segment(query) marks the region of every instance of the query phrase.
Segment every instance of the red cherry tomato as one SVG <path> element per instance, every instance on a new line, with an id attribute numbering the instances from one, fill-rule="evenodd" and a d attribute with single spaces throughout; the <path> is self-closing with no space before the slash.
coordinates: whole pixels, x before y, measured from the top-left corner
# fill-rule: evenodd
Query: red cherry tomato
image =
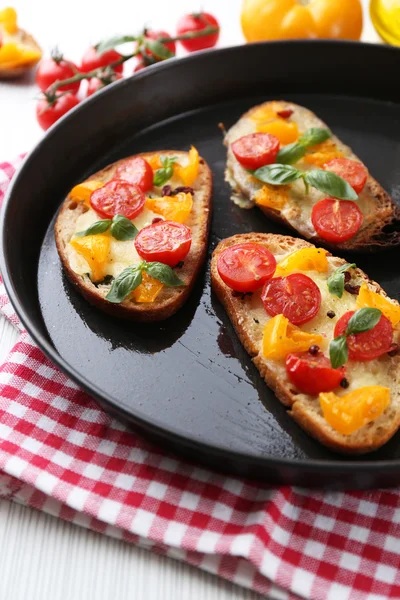
<path id="1" fill-rule="evenodd" d="M 135 239 L 135 247 L 139 255 L 145 260 L 151 262 L 161 262 L 172 267 L 176 266 L 180 261 L 184 260 L 190 250 L 192 238 L 191 230 L 185 225 L 171 221 L 163 221 L 161 220 L 153 223 L 143 228 L 139 233 Z"/>
<path id="2" fill-rule="evenodd" d="M 153 187 L 153 180 L 154 176 L 153 171 L 149 163 L 144 159 L 140 157 L 138 157 L 124 161 L 116 170 L 116 177 L 120 179 L 125 180 L 139 187 L 145 193 Z"/>
<path id="3" fill-rule="evenodd" d="M 275 258 L 270 251 L 260 244 L 252 243 L 243 243 L 226 248 L 220 255 L 217 262 L 217 270 L 223 282 L 236 292 L 253 292 L 263 286 L 265 282 L 273 276 L 276 268 L 276 262 Z"/>
<path id="4" fill-rule="evenodd" d="M 233 153 L 240 164 L 247 169 L 255 170 L 268 164 L 274 163 L 280 147 L 280 143 L 277 137 L 271 134 L 258 132 L 244 136 L 232 143 L 231 148 Z"/>
<path id="5" fill-rule="evenodd" d="M 155 31 L 147 30 L 145 36 L 145 38 L 152 40 L 158 40 L 161 38 L 171 38 L 170 34 L 164 31 Z M 175 41 L 170 41 L 172 42 L 164 42 L 164 44 L 174 55 L 176 52 L 176 45 Z M 151 55 L 152 54 L 148 49 L 147 53 Z"/>
<path id="6" fill-rule="evenodd" d="M 327 392 L 332 391 L 338 387 L 345 376 L 345 370 L 343 366 L 337 369 L 332 368 L 330 361 L 321 351 L 315 355 L 311 355 L 308 351 L 302 353 L 293 353 L 288 355 L 286 359 L 286 368 L 287 374 L 292 383 L 303 393 L 313 395 L 317 395 L 322 392 Z"/>
<path id="7" fill-rule="evenodd" d="M 92 192 L 90 198 L 90 203 L 93 209 L 104 218 L 111 218 L 117 214 L 122 215 L 131 220 L 140 214 L 144 207 L 145 201 L 145 197 L 143 191 L 137 186 L 122 180 L 117 179 L 113 179 L 102 187 Z"/>
<path id="8" fill-rule="evenodd" d="M 39 100 L 36 107 L 36 116 L 39 124 L 42 129 L 46 130 L 70 110 L 79 104 L 79 100 L 73 93 L 68 93 L 57 98 L 54 104 L 50 105 L 46 98 Z"/>
<path id="9" fill-rule="evenodd" d="M 73 77 L 79 70 L 77 66 L 70 61 L 64 60 L 61 56 L 54 58 L 46 58 L 41 60 L 36 73 L 36 83 L 42 91 L 46 91 L 51 85 L 57 81 L 61 81 Z M 80 85 L 80 81 L 58 88 L 58 91 L 70 91 L 76 94 L 78 92 Z"/>
<path id="10" fill-rule="evenodd" d="M 86 98 L 92 95 L 98 91 L 102 89 L 114 81 L 118 80 L 123 78 L 121 74 L 119 73 L 115 73 L 115 77 L 110 78 L 110 80 L 106 82 L 99 78 L 91 78 L 89 81 L 87 90 L 86 94 Z"/>
<path id="11" fill-rule="evenodd" d="M 141 58 L 140 58 L 134 68 L 133 73 L 135 73 L 141 70 L 146 68 L 147 65 L 145 64 Z"/>
<path id="12" fill-rule="evenodd" d="M 94 69 L 108 66 L 123 57 L 116 51 L 112 49 L 105 52 L 99 55 L 97 51 L 94 47 L 89 47 L 82 58 L 81 69 L 84 72 L 88 72 Z M 123 65 L 121 64 L 112 68 L 118 73 L 122 73 L 123 69 Z"/>
<path id="13" fill-rule="evenodd" d="M 316 316 L 319 310 L 321 302 L 321 294 L 319 288 L 311 278 L 303 274 L 296 273 L 283 277 L 277 277 L 267 282 L 262 291 L 261 298 L 265 309 L 272 317 L 282 313 L 292 324 L 298 325 L 309 321 Z"/>
<path id="14" fill-rule="evenodd" d="M 361 162 L 344 158 L 335 158 L 324 165 L 324 169 L 334 173 L 346 181 L 354 190 L 358 195 L 362 191 L 366 183 L 368 176 L 368 172 L 365 166 Z"/>
<path id="15" fill-rule="evenodd" d="M 367 361 L 375 359 L 384 354 L 390 351 L 392 345 L 393 333 L 393 328 L 389 319 L 382 315 L 376 326 L 371 330 L 361 333 L 347 336 L 347 344 L 350 360 Z M 355 311 L 350 311 L 346 313 L 337 321 L 334 332 L 335 337 L 339 336 L 345 333 L 349 321 Z"/>
<path id="16" fill-rule="evenodd" d="M 188 33 L 201 31 L 207 27 L 211 26 L 219 29 L 219 24 L 216 18 L 212 15 L 205 12 L 200 13 L 186 14 L 178 21 L 177 28 L 177 35 Z M 181 43 L 187 51 L 191 52 L 208 48 L 214 47 L 217 43 L 219 36 L 219 30 L 218 32 L 205 36 L 180 41 Z"/>
<path id="17" fill-rule="evenodd" d="M 314 205 L 312 210 L 311 219 L 313 225 L 319 237 L 329 242 L 336 243 L 347 241 L 353 237 L 359 230 L 363 221 L 363 217 L 362 213 L 355 202 L 351 201 L 342 201 L 331 198 L 325 198 Z"/>

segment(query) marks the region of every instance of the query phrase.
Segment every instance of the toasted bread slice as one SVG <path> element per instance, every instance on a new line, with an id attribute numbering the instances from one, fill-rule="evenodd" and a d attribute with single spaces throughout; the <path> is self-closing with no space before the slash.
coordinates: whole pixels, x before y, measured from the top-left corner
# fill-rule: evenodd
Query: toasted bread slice
<path id="1" fill-rule="evenodd" d="M 137 303 L 129 297 L 119 304 L 110 303 L 105 298 L 111 287 L 111 282 L 107 284 L 94 284 L 91 280 L 89 274 L 79 273 L 71 267 L 71 255 L 69 249 L 69 242 L 76 231 L 78 218 L 88 211 L 88 206 L 83 202 L 77 202 L 68 195 L 61 207 L 55 225 L 55 238 L 58 251 L 67 276 L 77 289 L 88 301 L 102 310 L 112 315 L 138 321 L 157 321 L 166 319 L 175 313 L 183 304 L 189 296 L 206 256 L 208 237 L 211 215 L 212 193 L 212 174 L 204 159 L 200 158 L 199 172 L 197 178 L 192 186 L 194 192 L 192 209 L 188 219 L 185 223 L 191 229 L 192 235 L 191 249 L 185 259 L 183 266 L 176 271 L 179 277 L 186 284 L 181 287 L 164 287 L 154 302 L 144 303 Z M 87 181 L 94 180 L 105 183 L 112 179 L 118 166 L 131 157 L 127 157 L 108 166 L 102 170 L 90 176 Z M 165 151 L 144 153 L 136 155 L 146 159 L 155 154 L 161 154 L 165 156 L 174 156 L 183 159 L 188 156 L 187 152 L 169 150 Z M 122 244 L 134 244 L 133 240 Z M 153 213 L 152 217 L 160 217 Z M 176 181 L 177 186 L 182 184 Z"/>
<path id="2" fill-rule="evenodd" d="M 290 186 L 289 200 L 281 210 L 259 205 L 266 216 L 288 227 L 314 243 L 333 249 L 368 252 L 386 248 L 400 244 L 400 209 L 377 181 L 370 174 L 365 187 L 359 196 L 357 203 L 363 214 L 363 223 L 357 234 L 348 241 L 333 245 L 318 237 L 311 222 L 311 211 L 314 204 L 325 196 L 311 187 L 308 197 L 301 181 Z M 270 109 L 278 103 L 284 110 L 289 109 L 294 112 L 287 121 L 297 123 L 300 134 L 313 127 L 329 129 L 326 124 L 308 109 L 293 103 L 284 101 L 272 101 L 254 107 L 244 114 L 227 132 L 225 142 L 228 148 L 226 172 L 226 178 L 233 190 L 232 200 L 244 208 L 251 208 L 255 203 L 255 196 L 264 184 L 257 180 L 241 166 L 234 156 L 229 146 L 237 139 L 256 131 L 257 123 L 253 118 L 257 111 Z M 330 139 L 336 146 L 337 150 L 345 157 L 354 160 L 360 160 L 349 147 L 343 143 L 333 134 Z M 294 166 L 304 170 L 319 167 L 300 160 Z"/>
<path id="3" fill-rule="evenodd" d="M 366 385 L 381 385 L 390 388 L 391 399 L 389 405 L 380 417 L 350 435 L 344 435 L 332 428 L 323 416 L 318 397 L 300 393 L 287 377 L 284 361 L 278 361 L 264 358 L 262 351 L 263 327 L 270 318 L 261 303 L 260 290 L 251 295 L 237 295 L 223 282 L 218 273 L 217 266 L 218 257 L 225 248 L 242 242 L 253 242 L 264 246 L 273 253 L 278 263 L 289 254 L 300 249 L 312 247 L 308 242 L 287 236 L 257 233 L 234 235 L 222 241 L 214 251 L 211 264 L 211 280 L 213 289 L 226 310 L 240 340 L 267 384 L 275 393 L 280 401 L 289 409 L 289 415 L 293 417 L 304 430 L 328 447 L 338 452 L 348 454 L 357 454 L 366 453 L 378 448 L 389 440 L 396 432 L 400 426 L 400 357 L 386 355 L 367 363 L 348 361 L 346 368 L 346 376 L 350 383 L 350 389 L 335 392 L 339 395 Z M 329 269 L 327 275 L 312 271 L 306 272 L 320 287 L 322 299 L 319 314 L 309 322 L 300 327 L 304 331 L 324 335 L 328 344 L 333 337 L 333 331 L 338 318 L 348 310 L 355 310 L 356 296 L 345 291 L 342 300 L 328 292 L 326 280 L 345 260 L 328 255 Z M 359 285 L 366 281 L 370 289 L 387 298 L 380 286 L 359 269 L 352 269 L 352 284 Z M 335 312 L 335 318 L 328 318 L 327 311 Z M 399 333 L 395 331 L 395 339 Z M 397 306 L 397 301 L 391 300 Z"/>

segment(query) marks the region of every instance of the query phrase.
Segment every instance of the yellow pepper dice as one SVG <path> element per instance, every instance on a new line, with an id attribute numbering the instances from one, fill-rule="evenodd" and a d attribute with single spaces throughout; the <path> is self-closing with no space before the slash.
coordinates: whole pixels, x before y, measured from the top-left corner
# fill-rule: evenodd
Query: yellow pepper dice
<path id="1" fill-rule="evenodd" d="M 267 322 L 263 330 L 262 353 L 265 358 L 275 360 L 284 360 L 289 353 L 307 351 L 311 345 L 317 345 L 321 347 L 325 344 L 325 339 L 320 335 L 307 333 L 290 323 L 288 319 L 281 314 L 274 317 Z"/>
<path id="2" fill-rule="evenodd" d="M 183 166 L 177 163 L 174 164 L 174 174 L 182 180 L 185 186 L 192 186 L 196 179 L 198 175 L 199 167 L 199 154 L 196 148 L 192 146 L 189 152 L 189 161 L 187 166 Z"/>
<path id="3" fill-rule="evenodd" d="M 367 283 L 362 283 L 356 302 L 357 309 L 366 307 L 377 308 L 389 319 L 394 327 L 400 322 L 400 306 L 394 304 L 383 296 L 369 289 Z"/>
<path id="4" fill-rule="evenodd" d="M 288 198 L 287 186 L 275 186 L 275 187 L 264 185 L 256 194 L 254 198 L 257 205 L 272 208 L 276 210 L 281 210 L 287 202 Z"/>
<path id="5" fill-rule="evenodd" d="M 191 212 L 193 204 L 192 194 L 182 192 L 174 196 L 165 196 L 161 198 L 146 198 L 146 207 L 150 210 L 164 217 L 164 219 L 174 221 L 180 223 L 184 223 L 188 218 Z"/>
<path id="6" fill-rule="evenodd" d="M 328 162 L 336 158 L 341 158 L 345 155 L 338 149 L 336 145 L 333 141 L 329 139 L 322 143 L 314 146 L 311 148 L 310 152 L 306 154 L 302 160 L 306 163 L 317 167 L 321 168 Z"/>
<path id="7" fill-rule="evenodd" d="M 315 271 L 324 273 L 328 271 L 327 251 L 319 248 L 304 248 L 289 255 L 278 264 L 275 272 L 275 276 L 286 276 L 294 271 Z"/>
<path id="8" fill-rule="evenodd" d="M 390 402 L 390 388 L 379 386 L 365 386 L 342 396 L 338 396 L 332 392 L 319 394 L 320 403 L 324 418 L 331 426 L 335 430 L 344 435 L 349 435 L 353 433 L 370 422 L 378 418 L 384 411 Z"/>
<path id="9" fill-rule="evenodd" d="M 110 239 L 109 235 L 97 234 L 81 237 L 76 237 L 70 241 L 71 246 L 87 261 L 91 271 L 91 278 L 93 282 L 101 281 L 104 277 L 104 268 L 109 256 L 110 246 Z"/>
<path id="10" fill-rule="evenodd" d="M 17 15 L 16 10 L 10 7 L 7 7 L 0 11 L 0 25 L 2 25 L 6 32 L 10 34 L 16 33 L 18 30 L 17 19 Z"/>
<path id="11" fill-rule="evenodd" d="M 293 122 L 280 118 L 275 120 L 267 122 L 259 122 L 257 125 L 257 132 L 269 133 L 273 135 L 278 138 L 281 144 L 286 145 L 296 141 L 299 136 L 299 131 L 297 123 Z"/>
<path id="12" fill-rule="evenodd" d="M 84 182 L 77 185 L 70 191 L 70 195 L 71 199 L 84 202 L 90 206 L 90 197 L 92 192 L 99 188 L 104 186 L 104 182 L 93 180 L 88 181 Z"/>
<path id="13" fill-rule="evenodd" d="M 161 162 L 160 155 L 156 154 L 152 155 L 146 159 L 147 161 L 150 165 L 153 171 L 155 171 L 162 168 L 162 164 Z"/>
<path id="14" fill-rule="evenodd" d="M 20 46 L 13 42 L 9 42 L 0 47 L 0 65 L 3 69 L 5 68 L 10 69 L 27 64 L 37 62 L 41 57 L 41 52 Z"/>
<path id="15" fill-rule="evenodd" d="M 142 273 L 142 283 L 131 293 L 131 297 L 135 302 L 140 303 L 149 303 L 154 302 L 164 286 L 164 284 L 148 275 L 144 270 Z"/>
<path id="16" fill-rule="evenodd" d="M 262 105 L 257 108 L 257 107 L 251 112 L 250 119 L 259 122 L 257 121 L 263 122 L 270 121 L 274 120 L 278 118 L 278 112 L 284 110 L 284 105 L 278 102 L 272 102 L 265 105 Z"/>

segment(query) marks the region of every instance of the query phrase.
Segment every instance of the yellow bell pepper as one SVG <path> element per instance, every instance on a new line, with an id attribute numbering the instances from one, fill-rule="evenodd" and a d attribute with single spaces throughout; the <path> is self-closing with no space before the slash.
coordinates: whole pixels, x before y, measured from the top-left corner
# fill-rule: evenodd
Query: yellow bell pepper
<path id="1" fill-rule="evenodd" d="M 368 307 L 379 309 L 391 322 L 394 328 L 400 321 L 400 306 L 394 304 L 383 296 L 369 289 L 368 285 L 364 282 L 361 286 L 356 302 L 357 309 Z"/>
<path id="2" fill-rule="evenodd" d="M 90 205 L 90 197 L 92 192 L 99 188 L 104 186 L 104 182 L 94 180 L 90 180 L 85 182 L 78 184 L 70 191 L 70 195 L 71 199 L 78 201 L 82 201 L 89 205 Z"/>
<path id="3" fill-rule="evenodd" d="M 365 386 L 342 396 L 337 396 L 334 392 L 325 393 L 321 393 L 319 397 L 323 416 L 333 429 L 344 435 L 349 435 L 353 433 L 370 422 L 378 418 L 384 411 L 390 402 L 390 388 L 379 386 Z"/>
<path id="4" fill-rule="evenodd" d="M 0 47 L 0 67 L 3 69 L 10 69 L 37 62 L 41 57 L 41 52 L 12 42 L 9 42 Z"/>
<path id="5" fill-rule="evenodd" d="M 344 154 L 337 147 L 335 143 L 331 140 L 327 140 L 320 144 L 316 145 L 312 147 L 311 151 L 306 154 L 303 159 L 305 163 L 312 165 L 316 167 L 321 168 L 328 162 L 333 159 L 338 158 L 344 157 Z"/>
<path id="6" fill-rule="evenodd" d="M 162 168 L 162 164 L 161 162 L 160 155 L 156 154 L 152 155 L 146 159 L 147 161 L 150 165 L 153 171 L 155 171 Z"/>
<path id="7" fill-rule="evenodd" d="M 278 113 L 284 109 L 284 105 L 279 102 L 274 101 L 267 104 L 263 104 L 256 108 L 251 112 L 250 119 L 259 122 L 265 122 L 273 120 L 278 118 Z"/>
<path id="8" fill-rule="evenodd" d="M 328 268 L 327 251 L 320 248 L 304 248 L 289 255 L 278 264 L 275 272 L 275 276 L 286 276 L 294 271 L 308 271 L 327 272 Z"/>
<path id="9" fill-rule="evenodd" d="M 320 335 L 307 333 L 290 323 L 288 319 L 281 314 L 274 317 L 267 322 L 263 330 L 262 353 L 265 358 L 275 360 L 284 360 L 289 353 L 296 352 L 307 351 L 311 345 L 317 345 L 321 347 L 325 344 L 325 339 Z"/>
<path id="10" fill-rule="evenodd" d="M 269 133 L 273 135 L 278 138 L 281 144 L 286 145 L 296 141 L 299 136 L 299 131 L 297 123 L 288 121 L 281 118 L 280 118 L 267 122 L 259 122 L 257 125 L 257 132 Z"/>
<path id="11" fill-rule="evenodd" d="M 287 202 L 288 198 L 288 194 L 286 186 L 276 186 L 274 187 L 266 185 L 262 185 L 264 186 L 255 194 L 254 199 L 257 205 L 275 209 L 276 210 L 281 210 Z"/>
<path id="12" fill-rule="evenodd" d="M 16 10 L 10 7 L 7 7 L 0 11 L 0 26 L 3 27 L 6 32 L 10 34 L 16 33 L 18 30 L 17 19 L 17 15 Z"/>
<path id="13" fill-rule="evenodd" d="M 358 40 L 361 35 L 363 22 L 362 15 L 362 8 L 360 0 L 311 0 L 306 4 L 300 0 L 244 0 L 242 5 L 241 22 L 243 32 L 247 42 L 294 38 L 337 38 Z"/>
<path id="14" fill-rule="evenodd" d="M 185 186 L 192 186 L 197 177 L 199 168 L 199 155 L 197 150 L 193 145 L 189 152 L 189 162 L 187 166 L 183 166 L 178 163 L 174 163 L 174 174 L 182 180 Z"/>
<path id="15" fill-rule="evenodd" d="M 73 238 L 70 242 L 71 246 L 87 261 L 91 271 L 91 281 L 96 282 L 100 281 L 105 277 L 104 268 L 109 257 L 110 245 L 110 238 L 108 235 L 98 234 Z"/>
<path id="16" fill-rule="evenodd" d="M 146 198 L 146 207 L 150 210 L 164 217 L 164 219 L 174 221 L 180 223 L 184 223 L 190 215 L 193 205 L 192 194 L 182 192 L 174 196 L 165 196 L 161 198 Z"/>
<path id="17" fill-rule="evenodd" d="M 164 286 L 164 284 L 148 275 L 144 270 L 142 273 L 142 283 L 131 293 L 131 297 L 135 302 L 140 303 L 149 303 L 154 302 Z"/>

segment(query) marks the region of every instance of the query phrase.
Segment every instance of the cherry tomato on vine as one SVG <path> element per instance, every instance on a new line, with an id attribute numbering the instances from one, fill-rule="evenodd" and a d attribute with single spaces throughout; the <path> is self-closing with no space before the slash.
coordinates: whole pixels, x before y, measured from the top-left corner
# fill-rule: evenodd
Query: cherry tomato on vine
<path id="1" fill-rule="evenodd" d="M 105 52 L 101 54 L 98 53 L 95 47 L 89 47 L 85 53 L 82 59 L 81 66 L 81 71 L 88 72 L 94 69 L 107 66 L 113 63 L 122 58 L 122 55 L 116 51 L 112 49 Z M 118 73 L 122 73 L 123 69 L 123 64 L 121 64 L 112 68 Z"/>
<path id="2" fill-rule="evenodd" d="M 170 34 L 164 31 L 156 31 L 146 30 L 145 34 L 145 38 L 156 41 L 160 39 L 161 38 L 171 38 Z M 174 55 L 176 52 L 176 45 L 175 41 L 170 41 L 172 42 L 164 42 L 164 44 Z M 147 53 L 151 55 L 151 53 L 148 49 Z"/>
<path id="3" fill-rule="evenodd" d="M 208 48 L 214 47 L 217 43 L 219 36 L 219 24 L 216 18 L 209 13 L 203 12 L 198 13 L 186 14 L 178 21 L 177 28 L 177 35 L 201 31 L 210 26 L 218 28 L 218 31 L 209 35 L 185 40 L 181 40 L 181 43 L 187 51 L 191 52 Z"/>
<path id="4" fill-rule="evenodd" d="M 66 60 L 59 54 L 53 53 L 51 58 L 42 59 L 38 67 L 36 74 L 36 83 L 42 91 L 46 91 L 51 85 L 57 81 L 61 81 L 72 77 L 80 71 L 77 66 L 70 61 Z M 78 92 L 80 85 L 80 81 L 58 88 L 58 91 L 70 91 L 76 94 Z"/>
<path id="5" fill-rule="evenodd" d="M 143 62 L 143 61 L 141 57 L 134 68 L 133 72 L 135 73 L 142 70 L 146 68 L 147 65 Z"/>
<path id="6" fill-rule="evenodd" d="M 115 73 L 115 76 L 113 76 L 109 79 L 102 79 L 97 77 L 95 78 L 91 78 L 88 83 L 88 89 L 87 87 L 86 98 L 92 95 L 98 91 L 102 89 L 111 83 L 115 81 L 123 78 L 122 73 Z"/>
<path id="7" fill-rule="evenodd" d="M 79 104 L 79 100 L 73 93 L 68 93 L 57 98 L 52 105 L 46 98 L 39 100 L 36 107 L 36 116 L 39 124 L 42 129 L 46 130 L 70 110 Z"/>

